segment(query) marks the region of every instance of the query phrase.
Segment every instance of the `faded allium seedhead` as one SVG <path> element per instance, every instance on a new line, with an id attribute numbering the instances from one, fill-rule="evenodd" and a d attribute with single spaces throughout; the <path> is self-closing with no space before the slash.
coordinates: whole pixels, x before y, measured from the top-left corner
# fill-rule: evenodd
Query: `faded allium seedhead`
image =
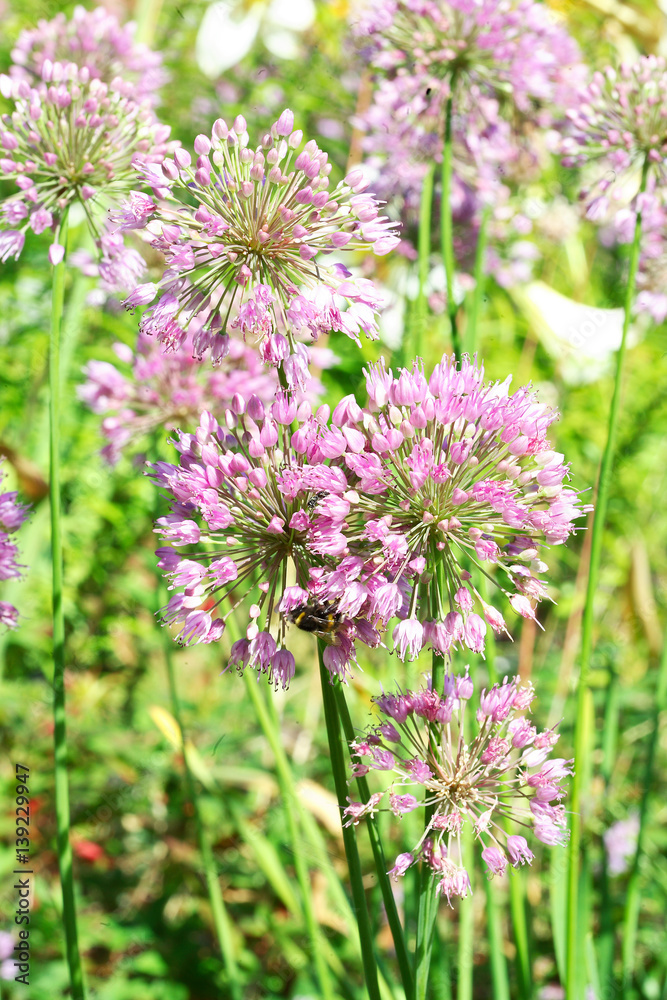
<path id="1" fill-rule="evenodd" d="M 87 69 L 45 60 L 40 82 L 33 87 L 26 81 L 0 76 L 2 95 L 14 101 L 14 112 L 2 116 L 0 169 L 6 179 L 14 179 L 19 191 L 0 204 L 0 218 L 7 229 L 0 233 L 0 259 L 19 255 L 23 246 L 25 232 L 29 227 L 37 234 L 49 229 L 57 232 L 63 213 L 72 203 L 79 202 L 84 208 L 93 235 L 98 239 L 105 223 L 98 210 L 113 205 L 120 197 L 128 195 L 137 182 L 136 166 L 158 165 L 175 144 L 167 144 L 170 128 L 159 123 L 149 107 L 124 96 L 122 83 L 107 84 L 91 78 Z M 56 247 L 51 254 L 52 264 L 62 258 L 62 250 Z"/>
<path id="2" fill-rule="evenodd" d="M 450 905 L 453 897 L 465 897 L 471 887 L 459 836 L 464 826 L 470 823 L 490 877 L 533 860 L 532 852 L 523 833 L 531 830 L 538 840 L 550 845 L 566 843 L 567 833 L 561 778 L 572 774 L 571 761 L 548 758 L 559 736 L 552 731 L 538 732 L 527 717 L 533 697 L 533 689 L 520 686 L 516 678 L 481 692 L 476 727 L 466 715 L 472 711 L 467 704 L 473 693 L 473 681 L 466 675 L 445 675 L 443 693 L 425 689 L 383 695 L 375 700 L 383 720 L 351 746 L 354 775 L 363 775 L 372 770 L 387 772 L 394 780 L 384 793 L 375 793 L 367 803 L 351 802 L 345 811 L 348 823 L 355 823 L 387 804 L 397 818 L 426 804 L 431 809 L 430 818 L 419 841 L 409 853 L 399 855 L 390 874 L 397 878 L 419 860 L 430 867 L 438 882 L 437 891 L 446 897 Z M 522 832 L 508 833 L 508 822 Z"/>
<path id="3" fill-rule="evenodd" d="M 25 79 L 30 83 L 40 78 L 46 61 L 68 63 L 72 62 L 88 71 L 90 78 L 120 85 L 125 96 L 156 104 L 159 98 L 157 91 L 166 81 L 167 75 L 163 68 L 161 55 L 134 41 L 135 25 L 130 23 L 121 26 L 115 16 L 101 6 L 90 11 L 78 5 L 69 20 L 61 11 L 50 21 L 40 20 L 36 28 L 21 33 L 11 54 L 14 65 L 10 68 L 10 75 L 16 79 Z"/>
<path id="4" fill-rule="evenodd" d="M 582 506 L 576 493 L 564 485 L 569 470 L 563 455 L 553 451 L 546 437 L 549 426 L 558 416 L 525 387 L 510 396 L 508 379 L 503 383 L 485 383 L 483 369 L 465 359 L 459 367 L 446 354 L 427 382 L 420 364 L 395 376 L 380 363 L 366 370 L 370 407 L 362 410 L 350 396 L 332 414 L 346 445 L 344 460 L 350 474 L 350 509 L 345 518 L 350 557 L 334 572 L 319 574 L 312 588 L 322 599 L 337 601 L 341 609 L 354 605 L 356 613 L 377 624 L 400 618 L 393 637 L 400 656 L 412 659 L 427 645 L 442 656 L 458 644 L 482 653 L 488 624 L 499 633 L 507 630 L 501 612 L 484 601 L 476 586 L 481 574 L 495 573 L 492 579 L 516 613 L 535 620 L 534 602 L 546 596 L 541 546 L 562 544 L 574 529 L 573 522 L 591 507 Z"/>
<path id="5" fill-rule="evenodd" d="M 617 70 L 610 67 L 603 72 L 596 72 L 587 88 L 581 92 L 576 103 L 568 112 L 571 133 L 561 142 L 565 166 L 581 166 L 593 161 L 599 165 L 598 175 L 582 194 L 590 218 L 597 221 L 605 218 L 610 208 L 623 208 L 639 190 L 642 168 L 646 165 L 650 175 L 654 176 L 658 185 L 663 185 L 667 179 L 666 159 L 667 149 L 667 64 L 663 57 L 644 56 L 631 66 L 623 65 Z"/>
<path id="6" fill-rule="evenodd" d="M 228 344 L 227 329 L 238 329 L 249 343 L 257 344 L 265 362 L 283 367 L 290 388 L 304 387 L 309 353 L 302 340 L 316 340 L 319 334 L 339 329 L 358 342 L 361 331 L 373 339 L 377 336 L 376 313 L 380 297 L 370 281 L 356 278 L 340 263 L 326 265 L 324 255 L 362 249 L 385 255 L 399 242 L 388 220 L 380 216 L 375 198 L 363 193 L 366 183 L 358 170 L 329 191 L 330 164 L 313 139 L 302 146 L 302 132 L 293 130 L 293 114 L 286 109 L 254 150 L 249 147 L 245 119 L 240 115 L 230 127 L 221 119 L 215 122 L 211 136 L 199 135 L 194 142 L 196 162 L 182 149 L 162 165 L 162 183 L 169 186 L 168 199 L 155 213 L 140 215 L 129 205 L 124 218 L 116 217 L 122 228 L 148 228 L 153 235 L 152 245 L 167 257 L 167 269 L 160 284 L 160 299 L 142 317 L 142 328 L 172 350 L 182 343 L 186 329 L 195 332 L 195 349 L 200 357 L 209 349 L 214 360 L 224 356 Z"/>
<path id="7" fill-rule="evenodd" d="M 15 533 L 26 519 L 28 515 L 28 507 L 17 501 L 18 494 L 14 492 L 0 493 L 0 581 L 21 577 L 22 568 L 18 562 L 18 549 L 13 539 Z M 10 628 L 17 627 L 19 612 L 14 606 L 4 601 L 0 601 L 0 624 Z M 0 485 L 4 476 L 2 470 L 2 459 L 0 459 Z"/>
<path id="8" fill-rule="evenodd" d="M 295 672 L 294 656 L 285 649 L 288 624 L 295 609 L 311 600 L 305 588 L 310 570 L 345 551 L 346 542 L 341 530 L 348 505 L 341 499 L 347 485 L 344 470 L 331 466 L 327 421 L 312 415 L 309 402 L 299 405 L 280 390 L 269 408 L 255 395 L 246 400 L 237 394 L 221 425 L 208 413 L 204 413 L 195 435 L 178 432 L 176 444 L 181 455 L 179 465 L 153 464 L 153 480 L 172 495 L 172 513 L 158 521 L 157 531 L 172 545 L 158 550 L 160 568 L 178 590 L 162 613 L 164 622 L 178 625 L 180 642 L 214 642 L 222 636 L 227 616 L 243 601 L 250 619 L 245 638 L 233 644 L 229 665 L 242 670 L 249 665 L 285 688 Z M 324 661 L 333 675 L 343 676 L 355 652 L 356 622 L 336 614 L 336 630 Z M 320 492 L 342 501 L 321 514 L 308 503 L 310 494 Z M 360 625 L 365 643 L 380 641 L 366 622 Z M 182 556 L 178 550 L 186 545 L 188 550 Z"/>

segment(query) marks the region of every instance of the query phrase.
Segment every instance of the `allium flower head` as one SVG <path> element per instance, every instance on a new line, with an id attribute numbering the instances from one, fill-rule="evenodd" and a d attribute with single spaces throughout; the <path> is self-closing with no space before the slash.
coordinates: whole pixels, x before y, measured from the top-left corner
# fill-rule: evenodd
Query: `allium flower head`
<path id="1" fill-rule="evenodd" d="M 14 492 L 0 493 L 0 581 L 21 577 L 21 567 L 18 561 L 18 549 L 12 537 L 28 516 L 28 507 L 17 501 L 18 494 Z M 16 627 L 18 620 L 18 610 L 12 605 L 4 601 L 0 601 L 0 624 L 10 628 Z M 0 484 L 4 478 L 0 462 Z"/>
<path id="2" fill-rule="evenodd" d="M 129 377 L 109 362 L 93 360 L 84 367 L 85 382 L 77 388 L 77 395 L 98 414 L 113 413 L 102 421 L 101 430 L 108 442 L 102 453 L 108 462 L 115 465 L 127 444 L 159 427 L 171 430 L 198 422 L 200 413 L 205 410 L 223 413 L 237 393 L 249 398 L 252 394 L 266 404 L 274 400 L 279 385 L 275 372 L 266 369 L 256 351 L 236 338 L 230 340 L 230 350 L 222 364 L 214 369 L 204 367 L 193 358 L 191 338 L 187 339 L 180 349 L 170 354 L 164 354 L 155 340 L 140 333 L 135 352 L 122 343 L 113 346 L 124 367 L 131 362 L 132 368 Z M 310 387 L 314 394 L 322 388 L 313 378 Z"/>
<path id="3" fill-rule="evenodd" d="M 115 82 L 108 84 L 91 77 L 88 69 L 44 60 L 40 82 L 34 88 L 26 81 L 0 75 L 0 92 L 14 102 L 14 112 L 2 116 L 0 170 L 6 179 L 14 179 L 19 191 L 0 204 L 0 218 L 4 226 L 11 227 L 0 233 L 0 260 L 21 253 L 26 228 L 38 233 L 48 229 L 57 230 L 64 211 L 74 202 L 82 203 L 93 234 L 97 237 L 101 226 L 95 215 L 100 206 L 106 209 L 121 196 L 126 196 L 138 181 L 134 165 L 158 165 L 175 144 L 167 144 L 170 128 L 158 122 L 149 107 L 124 96 L 122 85 Z M 62 249 L 57 244 L 51 254 L 52 264 L 62 257 Z"/>
<path id="4" fill-rule="evenodd" d="M 351 474 L 345 532 L 351 555 L 347 577 L 342 566 L 335 574 L 320 574 L 314 589 L 321 599 L 338 601 L 343 608 L 354 593 L 357 613 L 374 622 L 402 618 L 393 635 L 400 655 L 414 658 L 426 644 L 443 656 L 457 643 L 482 653 L 488 624 L 500 633 L 506 629 L 501 612 L 481 599 L 473 574 L 498 572 L 494 580 L 517 614 L 535 619 L 533 603 L 546 595 L 540 547 L 563 543 L 574 529 L 573 522 L 591 508 L 582 506 L 576 493 L 564 485 L 569 470 L 563 455 L 552 451 L 546 432 L 558 413 L 541 404 L 528 387 L 509 395 L 510 377 L 503 383 L 484 383 L 484 369 L 464 359 L 459 368 L 446 354 L 427 382 L 419 363 L 395 376 L 380 363 L 366 370 L 370 406 L 363 411 L 352 398 L 343 401 L 333 414 L 348 445 L 343 459 Z"/>
<path id="5" fill-rule="evenodd" d="M 667 149 L 667 64 L 664 57 L 643 56 L 634 65 L 623 65 L 617 70 L 611 67 L 602 72 L 596 72 L 588 86 L 568 113 L 570 133 L 562 142 L 563 161 L 566 166 L 579 166 L 592 162 L 599 164 L 599 175 L 582 196 L 588 207 L 587 214 L 594 220 L 603 219 L 611 205 L 621 206 L 621 200 L 626 203 L 637 192 L 642 168 L 646 162 L 649 170 L 663 185 L 667 177 L 666 161 Z M 633 191 L 632 174 L 636 178 Z"/>
<path id="6" fill-rule="evenodd" d="M 443 102 L 455 87 L 457 105 L 462 100 L 467 110 L 476 96 L 509 99 L 520 112 L 527 113 L 539 106 L 559 103 L 561 89 L 569 87 L 568 76 L 580 74 L 580 59 L 577 45 L 544 4 L 527 0 L 376 0 L 371 8 L 356 24 L 355 31 L 362 41 L 367 59 L 376 69 L 418 82 L 426 100 Z"/>
<path id="7" fill-rule="evenodd" d="M 355 279 L 340 262 L 327 266 L 322 259 L 328 254 L 361 249 L 384 255 L 398 243 L 388 220 L 380 216 L 375 198 L 362 192 L 367 184 L 358 170 L 329 191 L 330 163 L 312 139 L 301 150 L 302 132 L 293 130 L 293 112 L 285 110 L 253 151 L 249 146 L 245 119 L 240 115 L 230 128 L 221 118 L 214 124 L 211 136 L 199 135 L 194 142 L 196 162 L 182 149 L 162 165 L 163 183 L 170 185 L 168 201 L 154 213 L 148 225 L 154 247 L 165 254 L 168 266 L 160 285 L 160 300 L 142 317 L 142 329 L 173 349 L 183 342 L 186 329 L 195 329 L 195 347 L 200 357 L 209 347 L 214 359 L 224 356 L 228 342 L 226 329 L 238 329 L 248 341 L 258 345 L 265 362 L 283 366 L 290 387 L 303 386 L 309 353 L 301 340 L 314 340 L 321 333 L 339 329 L 358 342 L 360 331 L 372 338 L 377 337 L 376 314 L 380 298 L 369 280 Z M 125 220 L 118 219 L 122 228 L 137 228 L 147 224 L 128 207 Z"/>
<path id="8" fill-rule="evenodd" d="M 354 775 L 365 774 L 372 770 L 384 771 L 394 779 L 384 793 L 375 793 L 367 803 L 352 802 L 344 811 L 348 823 L 358 823 L 361 817 L 378 810 L 384 801 L 397 818 L 424 805 L 431 807 L 431 816 L 417 845 L 407 854 L 400 854 L 390 874 L 399 877 L 419 859 L 431 869 L 438 883 L 437 892 L 445 896 L 450 905 L 453 897 L 465 897 L 471 886 L 461 846 L 461 830 L 470 823 L 490 877 L 506 872 L 507 866 L 532 862 L 533 854 L 524 835 L 530 830 L 545 845 L 564 844 L 567 834 L 561 779 L 572 774 L 571 761 L 548 758 L 559 736 L 552 731 L 538 732 L 526 716 L 533 697 L 533 689 L 520 686 L 516 678 L 481 692 L 476 729 L 465 716 L 472 710 L 466 705 L 473 693 L 473 684 L 468 674 L 456 676 L 446 675 L 441 695 L 430 688 L 383 695 L 375 700 L 382 717 L 381 724 L 371 728 L 361 739 L 351 745 Z M 522 832 L 507 834 L 508 821 Z"/>
<path id="9" fill-rule="evenodd" d="M 178 590 L 162 613 L 164 622 L 179 625 L 181 642 L 214 642 L 222 636 L 227 616 L 243 601 L 250 620 L 245 638 L 233 644 L 229 664 L 242 670 L 248 665 L 286 687 L 295 671 L 294 657 L 285 647 L 288 625 L 294 610 L 312 600 L 304 588 L 312 566 L 332 565 L 334 558 L 347 550 L 341 530 L 349 504 L 345 500 L 346 476 L 329 462 L 340 451 L 326 424 L 326 407 L 312 416 L 310 403 L 297 404 L 280 390 L 269 409 L 254 395 L 246 401 L 237 394 L 221 425 L 206 412 L 195 435 L 178 432 L 176 446 L 181 455 L 179 465 L 155 463 L 152 478 L 172 496 L 172 513 L 158 521 L 157 531 L 171 544 L 158 550 L 160 568 Z M 337 628 L 324 659 L 332 675 L 343 676 L 355 653 L 354 640 L 358 628 L 352 617 L 337 616 Z M 313 511 L 308 499 L 321 491 L 330 497 L 326 510 Z M 372 643 L 373 630 L 365 622 L 360 624 L 365 642 Z"/>
<path id="10" fill-rule="evenodd" d="M 31 83 L 40 78 L 46 61 L 68 63 L 73 62 L 81 68 L 87 69 L 91 79 L 98 79 L 108 84 L 114 82 L 122 87 L 125 96 L 154 103 L 158 101 L 158 90 L 167 81 L 160 54 L 134 41 L 135 25 L 131 23 L 121 26 L 116 17 L 103 7 L 98 7 L 89 12 L 83 6 L 76 6 L 69 20 L 61 11 L 51 21 L 40 19 L 36 28 L 22 31 L 12 52 L 13 65 L 9 73 L 15 79 L 26 79 Z"/>

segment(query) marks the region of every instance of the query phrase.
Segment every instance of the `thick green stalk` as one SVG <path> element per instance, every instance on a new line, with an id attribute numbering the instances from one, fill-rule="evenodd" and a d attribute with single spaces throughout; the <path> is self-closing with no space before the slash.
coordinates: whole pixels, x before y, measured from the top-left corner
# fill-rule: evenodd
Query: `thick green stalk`
<path id="1" fill-rule="evenodd" d="M 296 815 L 296 796 L 292 781 L 285 778 L 285 770 L 282 761 L 279 765 L 275 747 L 279 740 L 279 734 L 266 703 L 259 691 L 257 681 L 250 673 L 245 673 L 246 687 L 263 730 L 268 739 L 276 759 L 276 769 L 286 815 L 296 874 L 300 889 L 306 926 L 322 996 L 327 1000 L 333 1000 L 334 995 L 328 966 L 326 960 L 322 933 L 314 912 L 312 898 L 312 888 Z"/>
<path id="2" fill-rule="evenodd" d="M 422 183 L 420 203 L 418 239 L 418 281 L 419 281 L 415 328 L 415 356 L 423 356 L 428 312 L 428 307 L 426 295 L 426 288 L 428 280 L 431 248 L 431 235 L 434 180 L 434 164 L 430 163 L 428 167 Z"/>
<path id="3" fill-rule="evenodd" d="M 57 828 L 57 850 L 63 901 L 63 920 L 66 943 L 66 953 L 73 1000 L 84 1000 L 85 992 L 78 940 L 71 846 L 69 839 L 70 813 L 67 759 L 66 717 L 64 676 L 65 664 L 65 631 L 63 601 L 63 558 L 61 522 L 60 444 L 61 356 L 61 332 L 64 302 L 65 258 L 53 270 L 49 376 L 50 398 L 49 418 L 51 547 L 52 553 L 52 600 L 54 673 L 53 682 L 55 801 Z M 61 243 L 67 247 L 68 224 L 66 213 L 61 222 L 59 237 Z"/>
<path id="4" fill-rule="evenodd" d="M 432 951 L 436 935 L 436 922 L 438 909 L 437 882 L 429 867 L 422 863 L 419 878 L 419 897 L 414 962 L 415 994 L 416 1000 L 425 1000 L 428 993 Z M 432 689 L 442 695 L 444 683 L 444 658 L 433 653 L 431 676 Z M 431 611 L 434 618 L 439 614 L 437 591 L 444 592 L 444 568 L 441 558 L 436 565 L 438 587 L 433 586 L 431 596 Z M 433 806 L 427 806 L 425 810 L 425 824 L 429 823 L 433 813 Z"/>
<path id="5" fill-rule="evenodd" d="M 519 995 L 522 1000 L 528 1000 L 532 994 L 532 980 L 529 939 L 525 903 L 525 880 L 524 873 L 520 871 L 510 871 L 509 883 L 510 899 L 510 908 L 514 938 L 516 949 L 516 967 L 519 983 Z"/>
<path id="6" fill-rule="evenodd" d="M 376 817 L 367 816 L 367 826 L 375 863 L 375 867 L 392 936 L 406 1000 L 411 1000 L 413 993 L 413 983 L 409 957 L 402 927 L 389 877 L 387 873 L 387 865 Z M 345 737 L 349 745 L 356 737 L 342 685 L 338 684 L 334 686 L 338 709 L 342 722 Z M 361 801 L 367 802 L 370 798 L 370 790 L 365 776 L 357 776 L 356 781 Z"/>
<path id="7" fill-rule="evenodd" d="M 466 868 L 470 878 L 471 886 L 469 894 L 459 901 L 458 979 L 457 1000 L 472 1000 L 473 992 L 474 921 L 473 879 L 474 873 L 473 850 L 473 833 L 471 823 L 467 822 L 462 825 L 461 834 L 461 846 L 463 858 L 463 864 Z"/>
<path id="8" fill-rule="evenodd" d="M 505 958 L 501 916 L 502 910 L 497 897 L 497 891 L 492 879 L 485 878 L 485 884 L 487 903 L 487 929 L 494 1000 L 510 1000 L 510 985 L 506 957 Z M 486 636 L 485 657 L 490 686 L 497 683 L 496 654 L 496 644 L 495 635 L 490 628 Z M 488 600 L 488 581 L 485 575 L 481 573 L 479 584 L 480 593 L 484 600 Z M 510 872 L 510 884 L 515 873 Z"/>
<path id="9" fill-rule="evenodd" d="M 344 847 L 347 861 L 353 900 L 361 947 L 361 954 L 365 980 L 369 1000 L 380 1000 L 380 994 L 373 936 L 366 901 L 360 860 L 353 826 L 343 825 Z M 330 680 L 329 673 L 323 661 L 323 643 L 318 639 L 318 654 L 324 713 L 326 723 L 332 773 L 339 805 L 342 811 L 347 805 L 347 776 L 340 721 L 337 708 L 336 697 Z"/>
<path id="10" fill-rule="evenodd" d="M 639 817 L 639 830 L 635 853 L 627 891 L 624 917 L 622 961 L 624 988 L 624 995 L 630 995 L 631 983 L 635 968 L 637 932 L 641 897 L 639 867 L 645 844 L 646 826 L 656 752 L 659 740 L 660 716 L 667 708 L 667 630 L 663 642 L 663 647 L 659 670 L 656 696 L 653 715 L 653 723 L 647 755 Z"/>
<path id="11" fill-rule="evenodd" d="M 492 981 L 492 993 L 494 1000 L 510 1000 L 510 989 L 505 955 L 501 917 L 501 909 L 498 902 L 496 888 L 492 879 L 485 878 L 484 882 L 487 902 L 487 928 L 489 947 L 489 959 Z"/>
<path id="12" fill-rule="evenodd" d="M 485 206 L 482 213 L 477 240 L 474 267 L 474 289 L 472 293 L 466 327 L 466 350 L 472 357 L 477 349 L 477 329 L 485 288 L 485 258 L 488 239 L 488 227 L 490 216 L 490 206 Z"/>
<path id="13" fill-rule="evenodd" d="M 453 229 L 451 205 L 451 194 L 453 169 L 452 164 L 453 150 L 452 145 L 452 127 L 453 99 L 451 92 L 446 104 L 444 144 L 443 150 L 441 180 L 441 250 L 446 276 L 447 311 L 449 317 L 452 349 L 457 360 L 461 359 L 461 348 L 456 319 L 457 308 L 454 296 L 454 285 L 455 267 L 453 241 Z M 455 82 L 452 78 L 451 87 L 453 92 Z"/>
<path id="14" fill-rule="evenodd" d="M 192 805 L 200 852 L 216 935 L 229 981 L 229 986 L 233 1000 L 242 1000 L 243 994 L 241 979 L 235 957 L 231 922 L 223 899 L 217 872 L 216 864 L 208 834 L 202 821 L 197 790 L 189 765 L 185 745 L 185 734 L 182 718 L 181 705 L 176 683 L 171 636 L 165 631 L 164 653 L 166 662 L 172 713 L 177 724 L 181 738 L 186 793 Z"/>
<path id="15" fill-rule="evenodd" d="M 641 238 L 641 211 L 638 210 L 629 261 L 629 270 L 624 303 L 624 317 L 621 342 L 617 354 L 614 387 L 608 420 L 607 437 L 600 468 L 596 506 L 591 535 L 591 549 L 586 597 L 582 625 L 582 645 L 576 715 L 574 757 L 575 765 L 570 806 L 571 812 L 571 833 L 569 851 L 566 983 L 566 1000 L 579 1000 L 580 965 L 579 960 L 579 943 L 583 938 L 585 929 L 578 926 L 578 913 L 579 855 L 581 843 L 581 806 L 586 790 L 583 777 L 589 772 L 593 748 L 588 723 L 592 708 L 592 693 L 589 686 L 589 676 L 593 645 L 594 603 L 598 588 L 603 539 L 615 452 L 621 397 L 623 367 L 633 306 Z M 648 159 L 643 166 L 640 194 L 645 190 L 648 168 Z"/>

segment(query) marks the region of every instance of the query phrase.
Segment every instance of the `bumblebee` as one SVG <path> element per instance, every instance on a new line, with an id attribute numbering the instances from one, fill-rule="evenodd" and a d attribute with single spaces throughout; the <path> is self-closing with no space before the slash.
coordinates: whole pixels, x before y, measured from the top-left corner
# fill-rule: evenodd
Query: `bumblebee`
<path id="1" fill-rule="evenodd" d="M 320 490 L 310 497 L 307 503 L 308 512 L 312 513 L 319 502 L 324 499 L 328 495 L 328 491 L 324 490 Z"/>
<path id="2" fill-rule="evenodd" d="M 335 604 L 313 601 L 307 604 L 301 604 L 292 609 L 286 616 L 288 620 L 302 630 L 311 633 L 333 645 L 337 645 L 339 641 L 337 634 L 342 625 L 343 617 L 336 609 Z"/>

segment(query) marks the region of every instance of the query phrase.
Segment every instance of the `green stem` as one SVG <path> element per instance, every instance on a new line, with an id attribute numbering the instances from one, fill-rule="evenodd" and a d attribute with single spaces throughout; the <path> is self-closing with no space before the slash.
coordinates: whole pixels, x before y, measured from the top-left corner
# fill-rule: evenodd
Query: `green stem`
<path id="1" fill-rule="evenodd" d="M 510 1000 L 510 987 L 507 963 L 503 948 L 503 939 L 501 915 L 502 911 L 493 880 L 486 878 L 485 883 L 487 902 L 487 927 L 494 1000 Z M 494 632 L 490 627 L 486 634 L 485 660 L 490 686 L 498 682 L 496 663 L 496 641 Z M 488 579 L 484 574 L 480 574 L 478 589 L 484 601 L 488 603 Z M 510 888 L 517 873 L 510 872 Z M 519 946 L 515 932 L 515 941 L 519 955 Z M 513 920 L 513 932 L 516 925 Z"/>
<path id="2" fill-rule="evenodd" d="M 446 104 L 445 127 L 441 179 L 441 249 L 446 278 L 447 310 L 450 326 L 452 349 L 457 361 L 461 359 L 461 348 L 456 319 L 457 308 L 454 296 L 454 281 L 455 269 L 453 239 L 453 229 L 451 205 L 452 170 L 452 156 L 453 152 L 452 135 L 453 96 L 451 92 Z M 451 90 L 453 92 L 455 80 L 451 80 Z"/>
<path id="3" fill-rule="evenodd" d="M 528 1000 L 532 994 L 532 981 L 529 939 L 525 903 L 525 880 L 523 872 L 519 871 L 514 872 L 510 871 L 509 885 L 510 899 L 510 908 L 516 952 L 516 969 L 519 982 L 519 995 L 522 1000 Z"/>
<path id="4" fill-rule="evenodd" d="M 624 919 L 622 962 L 625 995 L 629 993 L 635 966 L 637 932 L 641 898 L 639 868 L 645 844 L 647 815 L 652 783 L 656 752 L 659 741 L 660 717 L 667 707 L 667 631 L 666 629 L 659 670 L 656 697 L 653 715 L 653 723 L 647 755 L 639 817 L 639 831 L 633 863 L 627 891 Z"/>
<path id="5" fill-rule="evenodd" d="M 276 762 L 276 770 L 287 821 L 296 874 L 300 889 L 306 925 L 322 995 L 327 1000 L 333 1000 L 334 995 L 329 971 L 325 958 L 321 930 L 315 916 L 312 900 L 312 889 L 301 837 L 297 822 L 296 809 L 297 793 L 292 780 L 291 771 L 283 754 L 276 751 L 280 740 L 278 729 L 271 717 L 270 711 L 265 700 L 260 693 L 256 677 L 247 672 L 244 676 L 246 687 L 263 730 L 273 751 Z"/>
<path id="6" fill-rule="evenodd" d="M 485 206 L 482 213 L 477 240 L 474 267 L 474 289 L 472 294 L 469 314 L 467 318 L 466 333 L 467 352 L 473 357 L 477 349 L 477 329 L 480 312 L 485 289 L 485 258 L 488 239 L 488 225 L 490 217 L 490 206 Z"/>
<path id="7" fill-rule="evenodd" d="M 434 179 L 434 164 L 430 163 L 428 167 L 422 183 L 419 217 L 418 246 L 418 279 L 419 283 L 415 327 L 415 354 L 419 357 L 423 356 L 428 312 L 426 289 L 429 273 L 431 246 L 431 234 Z"/>
<path id="8" fill-rule="evenodd" d="M 409 958 L 403 930 L 390 880 L 387 871 L 387 865 L 376 817 L 367 816 L 367 826 L 375 863 L 375 867 L 392 936 L 406 1000 L 411 1000 L 413 993 L 413 984 Z M 353 726 L 342 685 L 338 684 L 334 688 L 339 713 L 348 745 L 356 738 Z M 370 799 L 370 790 L 365 776 L 357 776 L 356 781 L 361 801 L 366 802 Z"/>
<path id="9" fill-rule="evenodd" d="M 344 825 L 343 830 L 344 847 L 347 861 L 353 900 L 361 947 L 361 954 L 365 980 L 369 1000 L 380 1000 L 380 994 L 373 936 L 366 901 L 360 860 L 357 847 L 355 834 L 352 826 Z M 324 713 L 326 723 L 332 773 L 337 797 L 341 812 L 347 805 L 347 778 L 340 722 L 335 695 L 328 671 L 323 660 L 323 643 L 318 639 L 318 654 Z"/>
<path id="10" fill-rule="evenodd" d="M 469 893 L 460 900 L 459 907 L 458 976 L 457 1000 L 472 1000 L 473 992 L 474 923 L 473 876 L 474 872 L 473 849 L 473 832 L 471 822 L 465 822 L 461 830 L 461 845 L 463 864 L 467 869 L 471 884 Z"/>
<path id="11" fill-rule="evenodd" d="M 217 872 L 217 868 L 210 841 L 201 817 L 196 786 L 188 763 L 181 706 L 176 683 L 171 636 L 165 631 L 164 651 L 167 670 L 172 712 L 180 732 L 183 757 L 184 775 L 186 793 L 192 805 L 200 852 L 216 935 L 228 977 L 232 1000 L 242 1000 L 243 994 L 242 985 L 234 953 L 231 921 L 223 899 Z"/>
<path id="12" fill-rule="evenodd" d="M 162 0 L 139 0 L 137 5 L 136 18 L 137 27 L 136 32 L 136 40 L 149 46 L 153 44 L 154 39 L 157 26 L 162 7 Z"/>
<path id="13" fill-rule="evenodd" d="M 66 715 L 64 674 L 65 666 L 65 631 L 63 601 L 63 555 L 61 525 L 61 488 L 60 475 L 61 331 L 64 301 L 65 258 L 53 270 L 50 352 L 49 361 L 50 417 L 50 492 L 52 575 L 53 656 L 54 666 L 53 681 L 55 800 L 57 826 L 57 850 L 63 901 L 63 919 L 66 943 L 66 953 L 73 1000 L 84 1000 L 85 994 L 78 940 L 71 846 L 69 839 L 70 813 L 67 761 Z M 61 221 L 59 237 L 61 243 L 67 247 L 68 224 L 66 212 Z"/>
<path id="14" fill-rule="evenodd" d="M 566 980 L 566 993 L 568 1000 L 578 1000 L 580 974 L 579 943 L 583 936 L 583 929 L 578 927 L 578 913 L 579 855 L 581 843 L 581 805 L 586 791 L 584 777 L 589 768 L 592 751 L 588 721 L 591 713 L 592 695 L 589 685 L 589 676 L 593 643 L 594 603 L 598 588 L 604 529 L 616 446 L 617 430 L 620 408 L 622 375 L 629 328 L 631 320 L 640 250 L 641 230 L 641 211 L 638 210 L 629 260 L 629 270 L 624 303 L 624 317 L 621 342 L 617 354 L 614 386 L 608 421 L 607 437 L 600 468 L 596 506 L 591 535 L 591 549 L 586 597 L 582 625 L 582 645 L 577 702 L 574 751 L 575 771 L 572 784 L 571 807 L 571 833 L 569 851 Z M 645 191 L 649 163 L 646 159 L 643 168 L 639 194 Z"/>
<path id="15" fill-rule="evenodd" d="M 510 1000 L 510 991 L 507 964 L 503 948 L 504 946 L 501 918 L 501 910 L 497 897 L 497 893 L 493 880 L 486 878 L 484 880 L 487 904 L 487 927 L 489 946 L 489 957 L 491 969 L 493 996 L 494 1000 Z"/>
<path id="16" fill-rule="evenodd" d="M 428 992 L 432 952 L 436 933 L 436 923 L 438 908 L 437 881 L 427 864 L 422 863 L 419 875 L 419 899 L 414 960 L 415 970 L 415 1000 L 425 1000 Z M 432 658 L 431 684 L 433 690 L 441 694 L 444 686 L 444 658 L 433 653 Z M 432 586 L 431 607 L 432 616 L 436 617 L 438 613 L 437 591 L 443 592 L 443 563 L 440 559 L 436 568 L 438 579 L 438 588 Z M 425 824 L 429 823 L 434 807 L 428 805 L 425 810 Z"/>

